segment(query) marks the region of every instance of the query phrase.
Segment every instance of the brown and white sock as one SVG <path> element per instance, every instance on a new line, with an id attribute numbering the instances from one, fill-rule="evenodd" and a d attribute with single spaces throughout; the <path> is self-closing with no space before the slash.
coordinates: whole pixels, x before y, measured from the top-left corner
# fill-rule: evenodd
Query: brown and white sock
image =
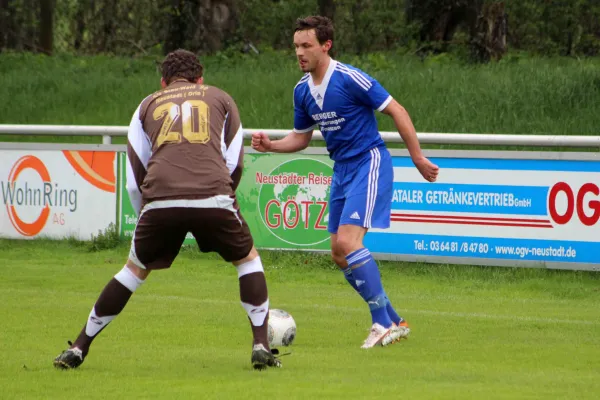
<path id="1" fill-rule="evenodd" d="M 268 323 L 269 301 L 266 279 L 260 257 L 257 257 L 252 260 L 237 266 L 240 289 L 240 297 L 242 306 L 246 311 L 251 324 L 254 340 L 254 344 L 262 343 L 268 350 Z"/>
<path id="2" fill-rule="evenodd" d="M 86 324 L 75 341 L 72 347 L 77 347 L 82 351 L 84 356 L 88 353 L 90 345 L 94 339 L 124 308 L 133 293 L 144 281 L 135 276 L 129 268 L 126 266 L 110 280 L 103 290 L 90 313 Z"/>

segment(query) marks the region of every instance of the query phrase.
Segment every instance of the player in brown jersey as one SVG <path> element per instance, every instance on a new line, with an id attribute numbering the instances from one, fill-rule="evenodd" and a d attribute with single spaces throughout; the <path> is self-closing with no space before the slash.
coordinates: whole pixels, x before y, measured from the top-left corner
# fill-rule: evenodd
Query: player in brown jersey
<path id="1" fill-rule="evenodd" d="M 91 311 L 87 321 L 75 342 L 53 361 L 56 368 L 69 369 L 78 367 L 87 355 L 92 341 L 123 309 L 134 291 L 145 281 L 151 270 L 169 268 L 177 255 L 188 232 L 192 233 L 201 251 L 218 253 L 237 268 L 241 302 L 249 317 L 253 335 L 252 364 L 255 369 L 282 366 L 268 346 L 268 320 L 269 300 L 263 267 L 248 227 L 237 207 L 234 193 L 241 178 L 243 154 L 243 133 L 238 110 L 234 101 L 225 91 L 203 84 L 203 68 L 194 54 L 184 50 L 177 50 L 167 55 L 162 64 L 161 90 L 145 98 L 134 113 L 128 132 L 127 159 L 127 189 L 138 218 L 127 263 L 106 286 Z"/>

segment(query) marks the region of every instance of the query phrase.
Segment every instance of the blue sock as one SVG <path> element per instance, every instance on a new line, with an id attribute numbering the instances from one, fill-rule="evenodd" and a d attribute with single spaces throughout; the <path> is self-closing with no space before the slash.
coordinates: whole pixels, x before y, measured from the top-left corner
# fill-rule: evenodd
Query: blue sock
<path id="1" fill-rule="evenodd" d="M 344 274 L 344 276 L 348 283 L 360 294 L 360 292 L 357 286 L 356 285 L 352 272 L 349 266 L 341 270 Z"/>
<path id="2" fill-rule="evenodd" d="M 393 323 L 397 325 L 401 323 L 403 319 L 395 310 L 392 305 L 386 293 L 384 292 L 385 299 L 386 303 L 386 309 L 389 316 Z M 360 294 L 360 291 L 356 284 L 353 276 L 350 267 L 347 267 L 341 270 L 344 274 L 344 276 L 348 283 L 354 288 L 356 292 Z"/>
<path id="3" fill-rule="evenodd" d="M 396 312 L 391 303 L 386 293 L 384 292 L 385 299 L 386 303 L 386 309 L 389 316 L 393 323 L 397 325 L 401 323 L 404 319 Z M 349 266 L 341 270 L 344 274 L 344 276 L 348 283 L 360 294 L 360 291 L 356 284 L 353 276 L 352 271 Z"/>
<path id="4" fill-rule="evenodd" d="M 347 255 L 346 259 L 351 270 L 354 282 L 362 298 L 368 303 L 372 318 L 372 323 L 377 323 L 388 329 L 392 325 L 392 321 L 389 316 L 386 307 L 387 303 L 385 293 L 382 286 L 380 273 L 377 265 L 367 248 L 362 248 Z"/>
<path id="5" fill-rule="evenodd" d="M 386 308 L 387 312 L 393 323 L 397 325 L 403 321 L 403 318 L 400 316 L 398 314 L 392 306 L 387 295 L 387 294 L 384 293 L 385 298 L 386 302 Z"/>

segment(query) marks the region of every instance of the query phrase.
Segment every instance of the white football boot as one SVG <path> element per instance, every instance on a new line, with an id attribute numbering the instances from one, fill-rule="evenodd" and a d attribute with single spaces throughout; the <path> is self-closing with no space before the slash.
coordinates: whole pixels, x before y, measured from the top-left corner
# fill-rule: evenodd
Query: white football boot
<path id="1" fill-rule="evenodd" d="M 377 323 L 374 323 L 371 328 L 370 332 L 368 336 L 361 347 L 363 349 L 367 349 L 372 348 L 378 345 L 386 345 L 392 342 L 389 337 L 393 326 L 389 328 L 386 328 L 381 325 Z"/>
<path id="2" fill-rule="evenodd" d="M 393 324 L 390 330 L 390 334 L 386 337 L 382 343 L 383 346 L 400 341 L 402 339 L 407 339 L 410 333 L 410 329 L 407 324 L 405 320 L 402 320 L 399 325 Z"/>

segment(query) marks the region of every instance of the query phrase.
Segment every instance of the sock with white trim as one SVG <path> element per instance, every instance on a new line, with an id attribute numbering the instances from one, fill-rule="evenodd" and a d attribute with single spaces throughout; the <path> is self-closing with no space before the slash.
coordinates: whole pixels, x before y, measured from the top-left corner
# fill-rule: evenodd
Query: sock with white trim
<path id="1" fill-rule="evenodd" d="M 404 319 L 396 312 L 391 303 L 387 295 L 384 290 L 384 294 L 386 303 L 386 309 L 389 316 L 393 323 L 397 325 L 401 323 Z M 357 293 L 361 294 L 359 289 L 356 284 L 351 268 L 349 266 L 340 270 L 344 273 L 344 276 L 347 281 L 353 288 Z"/>
<path id="2" fill-rule="evenodd" d="M 90 345 L 94 339 L 124 308 L 133 293 L 144 281 L 135 276 L 126 265 L 121 271 L 114 276 L 105 287 L 96 302 L 89 315 L 88 320 L 73 345 L 81 350 L 84 356 L 88 353 Z"/>
<path id="3" fill-rule="evenodd" d="M 372 324 L 377 323 L 388 329 L 392 325 L 392 321 L 389 316 L 386 307 L 387 303 L 381 280 L 381 276 L 377 265 L 367 248 L 362 248 L 347 255 L 346 259 L 357 287 L 361 296 L 369 306 L 372 318 Z"/>
<path id="4" fill-rule="evenodd" d="M 384 294 L 386 302 L 386 309 L 388 314 L 390 318 L 394 324 L 398 325 L 404 320 L 395 310 L 391 304 L 391 303 L 386 293 L 384 291 Z"/>
<path id="5" fill-rule="evenodd" d="M 249 318 L 253 335 L 253 344 L 263 344 L 268 350 L 268 322 L 269 302 L 266 279 L 260 257 L 257 257 L 252 260 L 237 266 L 239 282 L 241 303 Z"/>

